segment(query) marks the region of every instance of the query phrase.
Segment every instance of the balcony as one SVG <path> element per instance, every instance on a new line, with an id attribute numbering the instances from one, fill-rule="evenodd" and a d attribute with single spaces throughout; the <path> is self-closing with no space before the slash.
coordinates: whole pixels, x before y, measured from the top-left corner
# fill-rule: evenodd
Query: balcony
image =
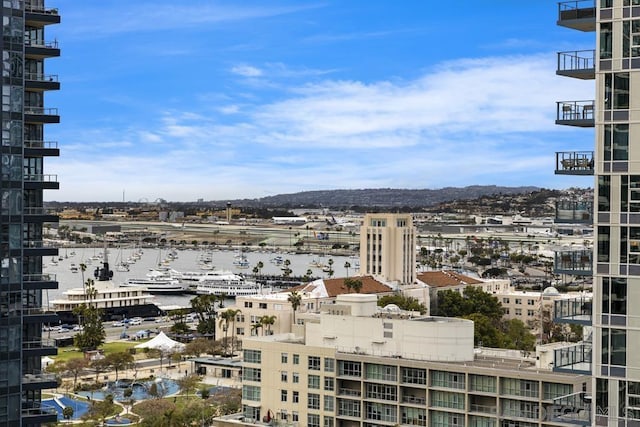
<path id="1" fill-rule="evenodd" d="M 585 80 L 590 80 L 595 79 L 595 50 L 581 50 L 579 51 L 574 51 L 558 52 L 558 59 L 556 74 L 562 76 L 570 77 Z"/>
<path id="2" fill-rule="evenodd" d="M 57 348 L 54 341 L 45 339 L 39 339 L 41 340 L 23 341 L 22 346 L 23 354 L 29 357 L 39 357 L 53 355 L 57 355 Z"/>
<path id="3" fill-rule="evenodd" d="M 26 425 L 45 425 L 49 423 L 53 424 L 57 423 L 58 414 L 54 407 L 41 406 L 39 402 L 34 402 L 30 405 L 26 407 L 24 401 L 21 413 L 22 418 Z"/>
<path id="4" fill-rule="evenodd" d="M 24 143 L 25 152 L 25 156 L 47 156 L 56 157 L 60 155 L 60 151 L 58 147 L 58 141 L 29 140 L 25 140 Z"/>
<path id="5" fill-rule="evenodd" d="M 51 214 L 48 210 L 43 207 L 23 207 L 23 213 L 25 218 L 25 222 L 30 223 L 59 222 L 59 217 L 55 214 Z"/>
<path id="6" fill-rule="evenodd" d="M 557 102 L 556 120 L 555 123 L 559 125 L 564 125 L 587 128 L 588 127 L 595 127 L 594 112 L 595 104 L 593 100 L 585 100 L 581 101 L 563 101 Z"/>
<path id="7" fill-rule="evenodd" d="M 24 40 L 25 49 L 25 53 L 28 58 L 37 59 L 43 59 L 53 57 L 60 57 L 60 50 L 58 46 L 58 42 L 56 40 L 52 41 L 37 40 L 29 39 Z"/>
<path id="8" fill-rule="evenodd" d="M 42 124 L 43 123 L 60 123 L 60 117 L 57 108 L 47 108 L 35 106 L 29 106 L 25 105 L 24 110 L 25 122 Z"/>
<path id="9" fill-rule="evenodd" d="M 353 389 L 345 388 L 339 388 L 338 391 L 338 396 L 349 397 L 359 397 L 361 396 L 361 392 L 362 391 Z"/>
<path id="10" fill-rule="evenodd" d="M 55 274 L 41 273 L 43 274 L 27 274 L 23 275 L 23 286 L 25 290 L 42 289 L 57 289 L 58 285 L 57 278 Z"/>
<path id="11" fill-rule="evenodd" d="M 565 347 L 554 349 L 554 364 L 553 371 L 558 372 L 591 375 L 592 345 L 590 342 L 582 342 L 577 344 Z"/>
<path id="12" fill-rule="evenodd" d="M 578 251 L 559 251 L 555 252 L 554 261 L 554 274 L 565 274 L 581 276 L 591 276 L 593 271 L 593 254 L 591 250 L 580 250 Z"/>
<path id="13" fill-rule="evenodd" d="M 556 152 L 556 163 L 555 174 L 560 175 L 594 175 L 594 151 L 578 151 L 576 152 Z"/>
<path id="14" fill-rule="evenodd" d="M 570 1 L 563 1 L 558 4 L 558 16 L 557 25 L 576 30 L 588 32 L 596 30 L 596 8 L 593 0 L 574 0 Z"/>
<path id="15" fill-rule="evenodd" d="M 583 392 L 578 392 L 569 395 L 560 397 L 553 400 L 554 405 L 546 408 L 547 418 L 554 422 L 586 426 L 591 425 L 590 419 L 591 407 L 591 396 Z"/>
<path id="16" fill-rule="evenodd" d="M 59 189 L 59 183 L 57 180 L 57 174 L 24 174 L 24 181 L 25 189 Z"/>
<path id="17" fill-rule="evenodd" d="M 592 224 L 593 220 L 593 201 L 560 200 L 556 202 L 556 212 L 555 223 Z"/>
<path id="18" fill-rule="evenodd" d="M 60 90 L 60 85 L 57 75 L 47 75 L 36 73 L 25 73 L 25 85 L 26 89 L 33 90 L 43 91 L 44 90 Z"/>
<path id="19" fill-rule="evenodd" d="M 57 8 L 46 8 L 43 1 L 38 1 L 25 4 L 25 19 L 27 25 L 32 26 L 41 27 L 42 25 L 53 24 L 57 24 L 61 22 L 60 16 Z"/>
<path id="20" fill-rule="evenodd" d="M 554 303 L 554 323 L 576 324 L 588 326 L 592 324 L 592 297 L 579 296 L 574 298 L 557 300 Z"/>
<path id="21" fill-rule="evenodd" d="M 55 374 L 45 373 L 38 371 L 34 371 L 31 373 L 27 373 L 23 375 L 22 382 L 23 390 L 39 390 L 44 389 L 55 388 L 58 386 L 57 381 Z"/>
<path id="22" fill-rule="evenodd" d="M 494 415 L 497 414 L 497 406 L 491 405 L 470 404 L 469 408 L 469 412 L 485 414 L 490 414 Z"/>
<path id="23" fill-rule="evenodd" d="M 32 324 L 35 323 L 50 324 L 54 323 L 58 321 L 58 316 L 56 312 L 47 308 L 41 307 L 23 307 L 21 310 L 22 317 L 24 322 Z"/>

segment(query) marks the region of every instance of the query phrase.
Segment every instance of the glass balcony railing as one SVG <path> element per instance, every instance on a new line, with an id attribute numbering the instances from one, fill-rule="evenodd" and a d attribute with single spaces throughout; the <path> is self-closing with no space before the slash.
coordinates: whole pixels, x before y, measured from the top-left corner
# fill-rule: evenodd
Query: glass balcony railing
<path id="1" fill-rule="evenodd" d="M 576 223 L 589 224 L 593 222 L 593 201 L 560 200 L 556 202 L 556 210 L 555 223 Z"/>
<path id="2" fill-rule="evenodd" d="M 594 151 L 571 151 L 569 152 L 556 152 L 556 159 L 555 174 L 562 175 L 594 175 Z"/>
<path id="3" fill-rule="evenodd" d="M 35 182 L 41 182 L 56 183 L 57 181 L 57 174 L 25 174 L 24 177 L 24 181 Z"/>
<path id="4" fill-rule="evenodd" d="M 555 349 L 554 352 L 554 365 L 553 370 L 557 372 L 566 372 L 584 374 L 591 374 L 592 352 L 592 344 L 588 342 L 582 342 L 574 345 Z"/>
<path id="5" fill-rule="evenodd" d="M 58 109 L 56 108 L 49 108 L 33 106 L 25 106 L 24 109 L 24 113 L 27 114 L 34 115 L 38 115 L 43 116 L 41 115 L 54 116 L 58 116 Z"/>
<path id="6" fill-rule="evenodd" d="M 25 148 L 30 148 L 51 149 L 58 149 L 58 141 L 54 141 L 34 140 L 25 140 L 24 143 Z"/>
<path id="7" fill-rule="evenodd" d="M 593 267 L 593 254 L 591 250 L 580 250 L 576 251 L 556 251 L 554 258 L 554 274 L 566 274 L 583 276 L 586 275 L 592 275 Z"/>
<path id="8" fill-rule="evenodd" d="M 29 39 L 25 38 L 24 42 L 25 46 L 32 47 L 41 48 L 54 49 L 58 49 L 58 40 L 48 41 L 36 39 Z"/>
<path id="9" fill-rule="evenodd" d="M 592 325 L 592 297 L 582 296 L 554 301 L 554 322 L 559 323 L 569 323 L 585 325 Z"/>
<path id="10" fill-rule="evenodd" d="M 39 73 L 26 73 L 25 76 L 25 80 L 35 81 L 42 82 L 58 82 L 58 75 L 47 75 Z"/>
<path id="11" fill-rule="evenodd" d="M 595 127 L 594 112 L 595 104 L 593 100 L 586 100 L 582 101 L 557 101 L 556 124 L 580 127 Z"/>
<path id="12" fill-rule="evenodd" d="M 586 394 L 586 392 L 578 392 L 569 395 L 560 397 L 553 400 L 553 405 L 545 408 L 549 420 L 560 423 L 566 423 L 578 425 L 591 425 L 590 419 L 591 407 L 591 396 Z"/>
<path id="13" fill-rule="evenodd" d="M 595 78 L 595 50 L 590 50 L 570 51 L 562 52 L 558 52 L 556 75 L 558 75 L 576 78 L 586 80 Z"/>
<path id="14" fill-rule="evenodd" d="M 595 31 L 596 27 L 596 9 L 594 0 L 572 0 L 570 1 L 563 1 L 558 3 L 558 17 L 557 24 L 564 27 L 584 31 Z"/>

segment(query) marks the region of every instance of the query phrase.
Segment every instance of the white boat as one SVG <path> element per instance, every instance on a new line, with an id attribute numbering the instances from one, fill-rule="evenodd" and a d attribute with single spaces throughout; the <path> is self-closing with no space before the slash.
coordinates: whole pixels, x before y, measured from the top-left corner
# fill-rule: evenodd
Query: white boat
<path id="1" fill-rule="evenodd" d="M 70 266 L 70 271 L 73 273 L 78 273 L 79 271 L 79 270 L 78 266 L 74 263 L 73 262 Z"/>
<path id="2" fill-rule="evenodd" d="M 144 288 L 148 292 L 154 294 L 181 294 L 188 291 L 188 285 L 173 277 L 167 272 L 156 270 L 152 270 L 143 278 L 130 278 L 120 286 L 124 287 L 137 286 Z"/>
<path id="3" fill-rule="evenodd" d="M 271 293 L 272 288 L 259 284 L 255 282 L 247 281 L 242 276 L 229 272 L 224 272 L 210 272 L 206 274 L 206 278 L 202 278 L 197 284 L 196 289 L 196 294 L 215 295 L 224 295 L 231 298 L 239 296 L 246 296 Z"/>

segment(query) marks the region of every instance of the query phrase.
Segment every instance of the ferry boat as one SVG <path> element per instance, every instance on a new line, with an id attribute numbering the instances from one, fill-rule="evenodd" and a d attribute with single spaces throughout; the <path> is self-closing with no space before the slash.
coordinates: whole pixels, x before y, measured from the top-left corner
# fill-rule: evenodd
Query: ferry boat
<path id="1" fill-rule="evenodd" d="M 119 320 L 124 318 L 139 317 L 157 317 L 163 313 L 153 301 L 154 297 L 148 293 L 141 287 L 132 287 L 123 288 L 112 282 L 111 279 L 113 274 L 105 257 L 102 268 L 97 268 L 94 274 L 95 279 L 93 287 L 95 294 L 90 297 L 87 287 L 72 288 L 63 293 L 63 297 L 50 301 L 50 308 L 56 312 L 61 323 L 77 324 L 77 315 L 73 313 L 73 310 L 83 304 L 91 304 L 101 310 L 104 321 Z"/>
<path id="2" fill-rule="evenodd" d="M 152 270 L 143 278 L 129 278 L 126 282 L 121 284 L 121 287 L 141 287 L 151 294 L 179 294 L 186 293 L 189 289 L 187 284 L 183 283 L 178 279 L 163 271 L 157 270 Z"/>
<path id="3" fill-rule="evenodd" d="M 267 294 L 272 292 L 272 288 L 267 286 L 262 285 L 255 282 L 247 281 L 242 276 L 229 272 L 224 272 L 211 272 L 197 282 L 196 291 L 197 294 L 214 295 L 224 295 L 230 298 L 234 298 L 238 296 L 247 296 L 263 294 Z"/>

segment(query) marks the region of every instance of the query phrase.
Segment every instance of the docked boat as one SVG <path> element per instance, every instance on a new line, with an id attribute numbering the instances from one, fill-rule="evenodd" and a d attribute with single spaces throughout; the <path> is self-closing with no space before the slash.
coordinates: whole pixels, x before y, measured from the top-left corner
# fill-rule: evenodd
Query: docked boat
<path id="1" fill-rule="evenodd" d="M 187 284 L 183 283 L 178 279 L 164 271 L 156 270 L 152 270 L 143 278 L 130 278 L 124 283 L 120 285 L 123 287 L 141 287 L 151 294 L 179 294 L 186 293 L 189 289 Z"/>
<path id="2" fill-rule="evenodd" d="M 77 315 L 73 313 L 74 309 L 84 304 L 89 304 L 101 310 L 104 321 L 135 317 L 157 317 L 163 313 L 153 301 L 154 297 L 141 287 L 121 287 L 111 281 L 112 275 L 105 257 L 102 268 L 97 268 L 94 275 L 96 279 L 92 287 L 95 291 L 89 293 L 87 287 L 80 287 L 69 289 L 63 293 L 63 297 L 50 301 L 50 308 L 56 312 L 61 323 L 77 324 Z"/>
<path id="3" fill-rule="evenodd" d="M 224 295 L 231 298 L 239 296 L 247 296 L 263 294 L 267 294 L 272 292 L 272 288 L 250 281 L 246 281 L 244 277 L 233 273 L 220 271 L 221 272 L 209 272 L 206 276 L 199 281 L 196 287 L 196 293 L 203 295 Z"/>

